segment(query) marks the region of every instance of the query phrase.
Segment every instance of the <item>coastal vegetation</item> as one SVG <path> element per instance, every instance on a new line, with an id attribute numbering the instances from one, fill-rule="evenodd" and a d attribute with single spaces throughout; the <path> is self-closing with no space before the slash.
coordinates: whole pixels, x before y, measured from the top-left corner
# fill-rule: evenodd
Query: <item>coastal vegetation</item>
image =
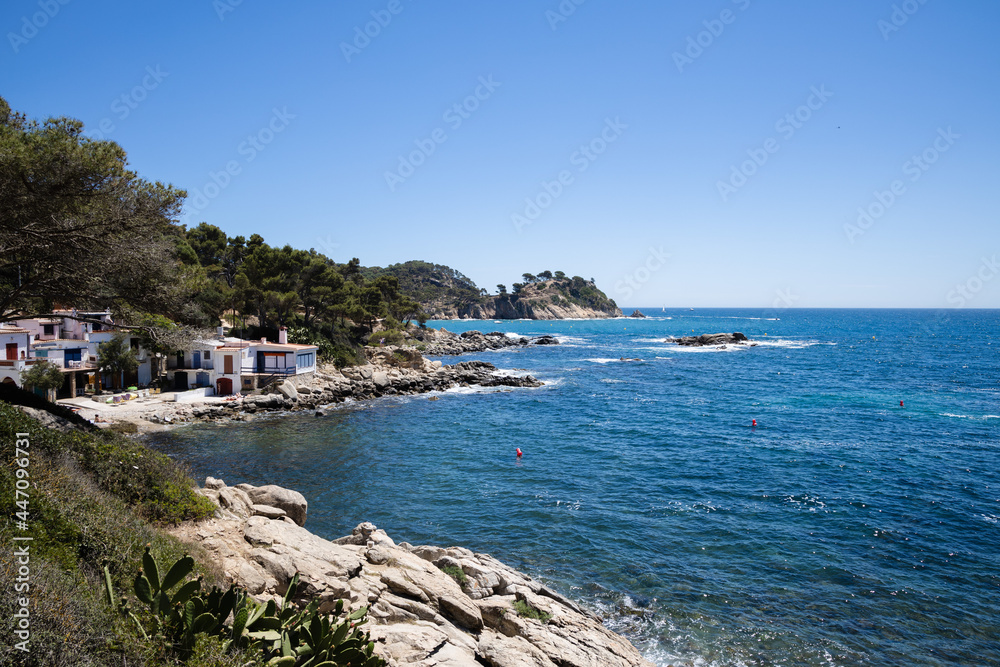
<path id="1" fill-rule="evenodd" d="M 338 604 L 333 621 L 318 613 L 315 605 L 300 608 L 290 603 L 296 592 L 292 585 L 282 605 L 256 603 L 241 588 L 226 586 L 222 572 L 206 553 L 169 536 L 164 529 L 181 521 L 211 517 L 217 506 L 197 492 L 193 480 L 169 458 L 129 438 L 80 424 L 66 430 L 45 428 L 12 404 L 45 405 L 45 401 L 19 390 L 7 388 L 0 404 L 0 438 L 9 443 L 28 442 L 23 466 L 12 456 L 0 468 L 0 503 L 23 510 L 0 523 L 0 538 L 9 544 L 30 529 L 30 588 L 21 592 L 31 600 L 29 651 L 24 652 L 8 641 L 0 650 L 0 663 L 14 665 L 131 665 L 252 666 L 295 655 L 281 665 L 355 664 L 374 667 L 385 663 L 372 655 L 369 637 L 356 626 L 364 622 L 365 607 L 349 612 Z M 0 608 L 8 637 L 16 630 L 17 595 L 0 596 Z M 0 585 L 14 592 L 16 560 L 4 557 L 0 566 Z M 28 491 L 15 498 L 16 480 L 29 479 Z M 72 419 L 66 410 L 53 406 L 53 414 Z"/>
<path id="2" fill-rule="evenodd" d="M 212 514 L 215 506 L 196 493 L 191 480 L 171 459 L 121 435 L 83 427 L 67 433 L 44 427 L 10 403 L 14 401 L 33 403 L 32 395 L 8 387 L 0 406 L 0 438 L 12 445 L 28 433 L 27 466 L 20 466 L 12 455 L 0 467 L 0 500 L 6 508 L 18 508 L 23 515 L 8 514 L 0 525 L 0 540 L 15 545 L 13 538 L 30 529 L 30 589 L 22 592 L 31 599 L 29 654 L 16 649 L 12 640 L 4 643 L 0 657 L 2 664 L 56 665 L 103 664 L 159 664 L 153 644 L 141 641 L 136 629 L 113 611 L 102 597 L 103 569 L 106 565 L 116 588 L 124 591 L 130 584 L 146 544 L 162 559 L 178 559 L 185 548 L 157 527 Z M 0 608 L 7 637 L 14 637 L 16 595 L 0 595 Z M 199 554 L 194 569 L 209 582 L 222 583 L 221 573 L 212 562 Z M 16 568 L 14 558 L 3 558 L 0 576 L 4 590 L 14 591 Z M 25 478 L 18 470 L 27 470 L 28 496 L 15 497 L 15 482 Z M 9 396 L 12 391 L 25 396 Z"/>

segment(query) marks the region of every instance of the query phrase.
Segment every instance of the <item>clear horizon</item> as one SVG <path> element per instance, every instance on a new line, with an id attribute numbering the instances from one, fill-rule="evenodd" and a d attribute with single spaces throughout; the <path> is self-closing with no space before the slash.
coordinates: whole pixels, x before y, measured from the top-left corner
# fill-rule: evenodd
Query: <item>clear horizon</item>
<path id="1" fill-rule="evenodd" d="M 121 143 L 139 175 L 188 190 L 183 224 L 215 224 L 231 236 L 261 234 L 271 245 L 313 248 L 342 263 L 356 256 L 369 267 L 417 259 L 451 266 L 491 292 L 546 269 L 596 279 L 597 285 L 629 313 L 636 303 L 682 303 L 678 308 L 1000 308 L 1000 226 L 996 223 L 1000 113 L 1000 5 L 980 0 L 952 4 L 922 0 L 799 4 L 725 0 L 706 5 L 642 2 L 619 5 L 582 0 L 428 5 L 402 0 L 331 6 L 312 1 L 278 8 L 232 0 L 147 6 L 113 1 L 103 13 L 71 0 L 14 0 L 0 8 L 2 95 L 14 109 L 37 119 L 66 115 L 83 121 L 88 135 Z"/>

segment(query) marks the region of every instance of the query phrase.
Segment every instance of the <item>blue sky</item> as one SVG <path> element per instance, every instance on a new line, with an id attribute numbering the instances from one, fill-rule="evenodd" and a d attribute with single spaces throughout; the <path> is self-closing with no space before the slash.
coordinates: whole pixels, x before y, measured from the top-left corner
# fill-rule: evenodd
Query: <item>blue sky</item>
<path id="1" fill-rule="evenodd" d="M 0 11 L 0 96 L 31 117 L 70 116 L 83 120 L 89 133 L 121 143 L 139 174 L 189 190 L 184 223 L 211 222 L 231 235 L 259 233 L 271 244 L 317 249 L 342 262 L 357 256 L 368 266 L 417 259 L 448 264 L 490 290 L 545 269 L 590 277 L 622 306 L 1000 308 L 1000 201 L 1000 39 L 1000 4 L 983 0 L 771 2 L 736 0 L 611 3 L 605 0 L 475 2 L 402 0 L 270 3 L 230 0 L 141 3 L 7 0 Z"/>

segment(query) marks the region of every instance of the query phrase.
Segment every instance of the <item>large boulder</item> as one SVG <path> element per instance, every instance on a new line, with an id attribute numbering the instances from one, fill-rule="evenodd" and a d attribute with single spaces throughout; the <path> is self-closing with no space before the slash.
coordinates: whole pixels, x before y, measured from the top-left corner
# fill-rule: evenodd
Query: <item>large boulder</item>
<path id="1" fill-rule="evenodd" d="M 298 400 L 298 391 L 293 383 L 288 380 L 284 380 L 277 388 L 278 392 L 290 400 Z"/>
<path id="2" fill-rule="evenodd" d="M 741 332 L 736 332 L 732 333 L 726 333 L 704 334 L 697 336 L 690 336 L 671 339 L 667 339 L 667 342 L 673 342 L 683 346 L 711 346 L 746 343 L 749 339 Z"/>
<path id="3" fill-rule="evenodd" d="M 247 494 L 255 505 L 263 505 L 281 509 L 299 526 L 303 526 L 306 520 L 308 504 L 305 498 L 301 493 L 275 485 L 267 485 L 258 487 L 252 487 L 245 489 Z"/>

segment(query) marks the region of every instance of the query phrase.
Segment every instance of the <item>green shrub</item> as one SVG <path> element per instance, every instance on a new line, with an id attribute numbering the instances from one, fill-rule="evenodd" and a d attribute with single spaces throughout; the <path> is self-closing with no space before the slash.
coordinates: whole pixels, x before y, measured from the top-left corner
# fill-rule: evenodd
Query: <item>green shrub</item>
<path id="1" fill-rule="evenodd" d="M 182 469 L 169 457 L 145 447 L 141 442 L 104 430 L 91 433 L 79 432 L 66 433 L 40 427 L 38 423 L 8 404 L 0 402 L 0 438 L 13 443 L 15 432 L 30 432 L 33 461 L 36 454 L 51 459 L 69 455 L 73 463 L 89 474 L 101 489 L 129 503 L 140 516 L 161 523 L 177 523 L 183 520 L 205 518 L 212 515 L 216 509 L 212 502 L 195 492 L 194 483 Z"/>
<path id="2" fill-rule="evenodd" d="M 463 587 L 467 583 L 468 577 L 460 567 L 450 566 L 441 567 L 442 572 L 450 576 Z"/>
<path id="3" fill-rule="evenodd" d="M 531 619 L 535 619 L 545 623 L 552 618 L 551 614 L 539 610 L 533 607 L 523 600 L 516 600 L 514 603 L 514 607 L 517 614 L 522 617 Z"/>

